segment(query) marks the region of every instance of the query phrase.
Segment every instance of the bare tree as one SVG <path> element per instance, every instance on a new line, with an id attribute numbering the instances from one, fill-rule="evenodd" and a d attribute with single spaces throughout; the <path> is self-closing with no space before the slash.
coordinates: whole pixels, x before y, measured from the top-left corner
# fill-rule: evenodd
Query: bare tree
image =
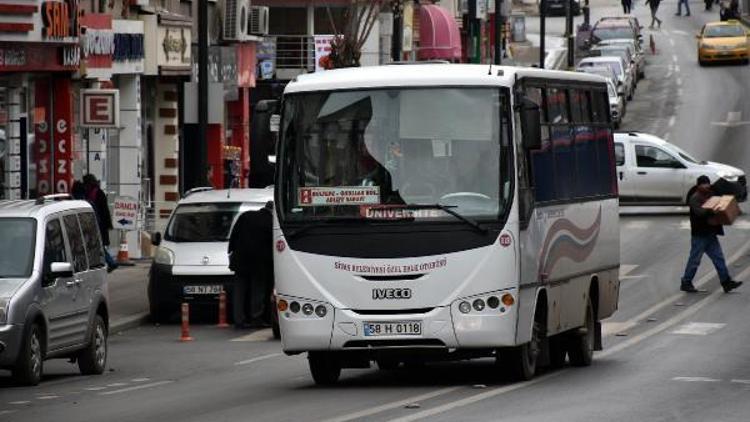
<path id="1" fill-rule="evenodd" d="M 331 52 L 328 58 L 327 68 L 333 68 L 356 67 L 360 66 L 361 50 L 369 37 L 383 7 L 391 4 L 392 0 L 352 0 L 345 10 L 343 22 L 337 27 L 329 6 L 326 10 L 335 36 L 331 44 Z"/>

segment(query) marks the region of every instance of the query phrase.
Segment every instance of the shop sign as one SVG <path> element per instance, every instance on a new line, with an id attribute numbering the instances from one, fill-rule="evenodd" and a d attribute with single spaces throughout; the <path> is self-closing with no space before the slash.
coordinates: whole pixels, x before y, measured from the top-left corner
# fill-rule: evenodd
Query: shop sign
<path id="1" fill-rule="evenodd" d="M 53 72 L 58 71 L 75 71 L 78 67 L 77 63 L 74 64 L 76 55 L 74 45 L 56 45 L 37 43 L 38 44 L 26 43 L 0 43 L 0 72 L 47 71 Z"/>
<path id="2" fill-rule="evenodd" d="M 74 41 L 79 36 L 80 30 L 79 13 L 78 0 L 66 0 L 61 2 L 57 1 L 46 1 L 42 3 L 41 11 L 43 28 L 42 35 L 44 39 L 59 41 Z"/>
<path id="3" fill-rule="evenodd" d="M 330 62 L 329 57 L 331 50 L 331 44 L 335 36 L 333 35 L 314 35 L 315 61 L 315 71 L 318 72 L 326 69 L 330 69 Z"/>
<path id="4" fill-rule="evenodd" d="M 144 58 L 144 38 L 143 34 L 117 33 L 114 36 L 114 45 L 113 60 L 117 62 L 141 60 Z"/>
<path id="5" fill-rule="evenodd" d="M 262 42 L 258 44 L 256 57 L 258 65 L 258 77 L 262 80 L 266 80 L 273 79 L 276 68 L 276 37 L 265 37 Z"/>
<path id="6" fill-rule="evenodd" d="M 237 51 L 236 50 L 237 85 L 241 87 L 255 87 L 256 83 L 256 43 L 238 43 L 240 44 L 235 44 Z"/>
<path id="7" fill-rule="evenodd" d="M 36 147 L 37 191 L 38 195 L 69 192 L 73 178 L 72 167 L 72 122 L 73 118 L 71 92 L 71 82 L 69 78 L 58 78 L 51 80 L 40 80 L 36 82 L 35 93 L 35 102 L 40 110 L 35 111 L 43 118 L 37 120 L 35 130 Z"/>
<path id="8" fill-rule="evenodd" d="M 189 68 L 191 60 L 191 28 L 161 26 L 159 29 L 160 48 L 157 62 L 159 66 Z"/>
<path id="9" fill-rule="evenodd" d="M 21 67 L 26 66 L 26 51 L 24 48 L 14 47 L 0 47 L 0 68 L 7 67 Z"/>
<path id="10" fill-rule="evenodd" d="M 81 54 L 81 50 L 79 46 L 75 45 L 69 46 L 63 46 L 63 66 L 70 67 L 76 67 L 80 66 Z"/>
<path id="11" fill-rule="evenodd" d="M 99 55 L 104 56 L 112 56 L 115 51 L 115 35 L 111 30 L 103 29 L 87 29 L 85 33 L 81 35 L 81 44 L 84 57 L 88 58 L 91 56 L 95 56 Z"/>
<path id="12" fill-rule="evenodd" d="M 100 128 L 115 128 L 119 127 L 119 90 L 113 89 L 83 89 L 80 94 L 81 112 L 81 127 Z"/>

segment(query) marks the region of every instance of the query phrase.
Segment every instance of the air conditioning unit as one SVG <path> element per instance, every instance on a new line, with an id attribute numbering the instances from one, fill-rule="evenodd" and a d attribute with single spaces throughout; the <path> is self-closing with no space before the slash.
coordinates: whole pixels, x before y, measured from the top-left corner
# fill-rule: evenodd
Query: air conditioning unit
<path id="1" fill-rule="evenodd" d="M 269 29 L 269 8 L 266 6 L 251 6 L 250 10 L 248 26 L 248 33 L 251 35 L 268 35 Z"/>
<path id="2" fill-rule="evenodd" d="M 223 39 L 229 41 L 242 41 L 247 39 L 250 4 L 250 0 L 226 0 L 223 25 Z"/>

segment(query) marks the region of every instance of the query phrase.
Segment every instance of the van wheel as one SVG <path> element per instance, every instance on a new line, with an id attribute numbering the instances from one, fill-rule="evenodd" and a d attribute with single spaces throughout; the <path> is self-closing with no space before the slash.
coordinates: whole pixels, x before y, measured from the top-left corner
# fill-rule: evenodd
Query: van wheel
<path id="1" fill-rule="evenodd" d="M 33 386 L 39 384 L 43 371 L 43 360 L 42 335 L 40 327 L 37 323 L 32 323 L 24 338 L 20 353 L 16 364 L 12 371 L 12 376 L 17 383 L 22 385 Z"/>
<path id="2" fill-rule="evenodd" d="M 572 366 L 588 366 L 592 364 L 595 341 L 595 316 L 590 296 L 586 304 L 586 309 L 585 322 L 583 327 L 570 333 L 567 340 L 569 345 L 568 350 L 568 355 Z"/>
<path id="3" fill-rule="evenodd" d="M 308 360 L 309 366 L 313 379 L 317 385 L 325 386 L 334 385 L 339 379 L 341 371 L 341 365 L 337 358 L 332 353 L 324 352 L 308 352 Z"/>
<path id="4" fill-rule="evenodd" d="M 549 337 L 548 341 L 549 353 L 549 361 L 550 368 L 554 369 L 558 369 L 564 366 L 567 354 L 565 339 L 566 338 L 562 335 L 559 334 L 554 336 Z"/>
<path id="5" fill-rule="evenodd" d="M 107 330 L 103 319 L 100 315 L 96 315 L 92 326 L 91 335 L 88 346 L 80 352 L 77 359 L 80 372 L 84 375 L 103 374 L 106 365 L 107 355 Z"/>
<path id="6" fill-rule="evenodd" d="M 536 320 L 533 324 L 531 342 L 519 346 L 501 349 L 498 351 L 496 364 L 501 367 L 501 371 L 504 375 L 512 380 L 518 380 L 523 381 L 532 379 L 536 373 L 537 361 L 541 347 L 541 342 L 543 330 L 543 323 Z"/>

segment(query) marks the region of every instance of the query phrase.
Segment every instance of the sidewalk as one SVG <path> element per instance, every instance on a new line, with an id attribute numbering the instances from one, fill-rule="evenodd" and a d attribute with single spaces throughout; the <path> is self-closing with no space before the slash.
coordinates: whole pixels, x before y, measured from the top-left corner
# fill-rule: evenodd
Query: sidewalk
<path id="1" fill-rule="evenodd" d="M 110 316 L 110 333 L 114 333 L 138 326 L 147 320 L 149 313 L 147 290 L 148 282 L 148 272 L 151 264 L 151 260 L 136 261 L 134 266 L 122 266 L 108 275 Z"/>

